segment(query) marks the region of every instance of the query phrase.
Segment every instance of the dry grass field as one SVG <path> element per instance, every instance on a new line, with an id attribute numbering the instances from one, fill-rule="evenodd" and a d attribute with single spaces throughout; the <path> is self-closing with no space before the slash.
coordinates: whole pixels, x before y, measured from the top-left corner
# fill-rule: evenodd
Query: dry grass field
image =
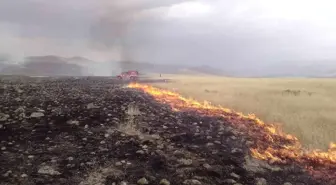
<path id="1" fill-rule="evenodd" d="M 326 79 L 284 78 L 280 79 L 272 78 L 230 78 L 211 76 L 173 75 L 163 75 L 164 78 L 168 78 L 175 81 L 171 83 L 165 83 L 155 84 L 155 86 L 175 90 L 184 96 L 193 98 L 201 101 L 206 100 L 243 113 L 253 113 L 266 122 L 279 123 L 281 124 L 285 132 L 297 136 L 306 147 L 311 148 L 315 148 L 326 149 L 329 143 L 336 140 L 336 79 Z"/>

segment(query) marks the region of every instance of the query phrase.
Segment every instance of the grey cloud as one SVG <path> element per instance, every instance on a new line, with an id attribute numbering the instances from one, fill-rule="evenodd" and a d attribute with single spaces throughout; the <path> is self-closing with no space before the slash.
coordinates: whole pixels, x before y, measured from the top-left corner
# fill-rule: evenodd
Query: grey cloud
<path id="1" fill-rule="evenodd" d="M 75 0 L 71 1 L 65 0 L 52 1 L 24 0 L 19 1 L 7 0 L 0 0 L 0 25 L 6 25 L 7 31 L 0 30 L 0 36 L 6 34 L 24 42 L 31 43 L 36 47 L 44 47 L 47 49 L 37 49 L 34 54 L 44 51 L 77 55 L 95 52 L 95 56 L 106 54 L 107 58 L 116 56 L 118 52 L 122 52 L 125 60 L 145 61 L 163 63 L 211 64 L 223 68 L 242 69 L 251 69 L 283 62 L 294 61 L 298 63 L 311 59 L 336 59 L 336 54 L 332 51 L 336 50 L 336 26 L 333 21 L 336 17 L 328 16 L 324 17 L 318 16 L 321 21 L 299 18 L 282 17 L 277 14 L 272 15 L 272 9 L 268 10 L 266 5 L 262 4 L 263 0 L 256 1 L 202 0 L 198 1 L 212 6 L 214 11 L 202 17 L 192 18 L 164 18 L 160 12 L 168 10 L 170 6 L 185 1 L 171 0 L 160 1 L 149 0 L 110 1 L 106 0 Z M 158 10 L 157 15 L 148 10 Z M 318 17 L 315 11 L 310 17 Z M 5 48 L 0 42 L 0 49 Z M 301 15 L 299 7 L 297 15 Z M 41 44 L 34 43 L 34 39 Z M 24 44 L 25 48 L 30 44 Z"/>

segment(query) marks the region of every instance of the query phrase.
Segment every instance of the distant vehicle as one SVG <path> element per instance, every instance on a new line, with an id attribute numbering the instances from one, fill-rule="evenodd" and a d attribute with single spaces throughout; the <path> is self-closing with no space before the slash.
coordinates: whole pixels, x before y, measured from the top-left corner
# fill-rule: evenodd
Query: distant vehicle
<path id="1" fill-rule="evenodd" d="M 129 70 L 131 71 L 122 72 L 121 74 L 117 75 L 117 78 L 120 80 L 127 80 L 134 81 L 138 80 L 139 74 L 139 72 L 135 70 Z"/>

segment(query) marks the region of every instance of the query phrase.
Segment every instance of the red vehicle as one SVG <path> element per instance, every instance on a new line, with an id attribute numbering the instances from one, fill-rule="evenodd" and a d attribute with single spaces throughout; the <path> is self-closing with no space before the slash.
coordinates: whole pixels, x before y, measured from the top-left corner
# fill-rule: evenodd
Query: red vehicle
<path id="1" fill-rule="evenodd" d="M 134 81 L 138 79 L 138 75 L 139 75 L 138 71 L 134 70 L 130 70 L 130 71 L 123 72 L 119 75 L 116 77 L 120 80 L 129 80 Z"/>

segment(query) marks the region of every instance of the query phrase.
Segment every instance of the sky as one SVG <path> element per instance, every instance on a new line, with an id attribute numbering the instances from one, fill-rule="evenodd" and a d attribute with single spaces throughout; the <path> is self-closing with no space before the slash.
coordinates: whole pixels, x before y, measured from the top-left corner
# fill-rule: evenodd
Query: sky
<path id="1" fill-rule="evenodd" d="M 257 68 L 261 66 L 271 66 L 276 63 L 285 63 L 306 64 L 311 63 L 323 65 L 336 59 L 336 13 L 334 9 L 336 2 L 332 0 L 200 0 L 128 0 L 120 1 L 98 0 L 59 0 L 55 1 L 35 0 L 0 0 L 0 54 L 6 54 L 17 60 L 26 56 L 37 55 L 58 55 L 66 57 L 81 56 L 97 61 L 115 60 L 128 60 L 157 63 L 181 63 L 193 65 L 210 65 L 222 68 Z"/>

